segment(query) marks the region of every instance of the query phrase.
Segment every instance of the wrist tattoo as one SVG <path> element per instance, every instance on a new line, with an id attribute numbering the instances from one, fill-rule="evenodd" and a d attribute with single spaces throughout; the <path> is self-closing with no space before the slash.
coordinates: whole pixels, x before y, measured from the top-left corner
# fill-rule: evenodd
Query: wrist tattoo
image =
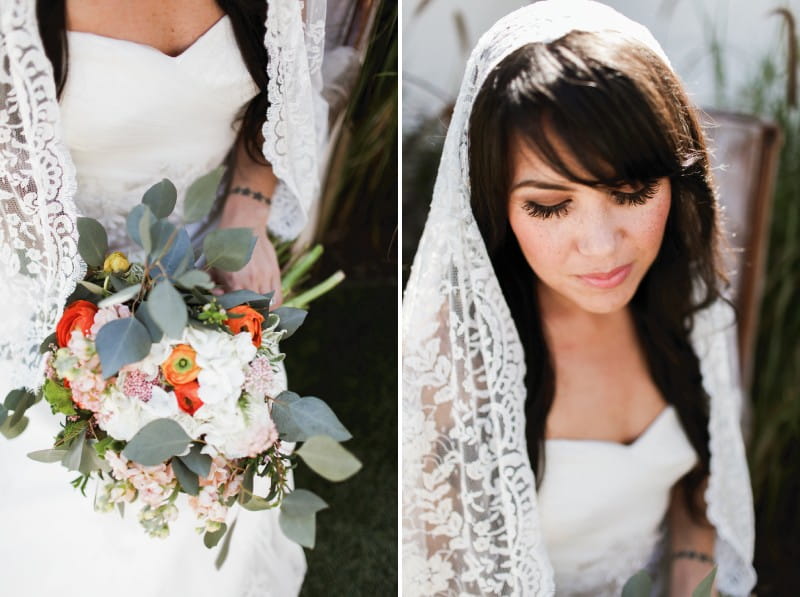
<path id="1" fill-rule="evenodd" d="M 251 197 L 255 200 L 266 205 L 271 205 L 272 201 L 271 197 L 266 196 L 260 192 L 254 191 L 248 187 L 237 186 L 232 188 L 229 192 L 229 194 L 239 194 L 245 196 Z"/>
<path id="2" fill-rule="evenodd" d="M 716 563 L 713 557 L 705 553 L 698 552 L 693 550 L 683 550 L 675 552 L 670 556 L 672 560 L 683 558 L 688 559 L 696 560 L 713 565 Z"/>

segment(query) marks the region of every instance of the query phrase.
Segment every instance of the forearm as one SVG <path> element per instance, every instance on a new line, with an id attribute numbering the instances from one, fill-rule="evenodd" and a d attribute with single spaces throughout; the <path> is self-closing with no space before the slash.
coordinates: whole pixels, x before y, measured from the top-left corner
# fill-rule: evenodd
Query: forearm
<path id="1" fill-rule="evenodd" d="M 247 153 L 241 140 L 236 146 L 236 157 L 231 177 L 231 181 L 222 214 L 222 226 L 226 228 L 226 223 L 241 222 L 246 219 L 249 227 L 260 232 L 264 231 L 268 222 L 271 210 L 271 198 L 278 183 L 270 165 L 254 161 Z"/>
<path id="2" fill-rule="evenodd" d="M 714 564 L 694 556 L 684 557 L 691 554 L 702 554 L 714 558 L 715 530 L 705 517 L 706 507 L 704 496 L 707 481 L 703 481 L 697 489 L 692 497 L 698 512 L 703 513 L 699 520 L 691 515 L 682 487 L 678 485 L 672 490 L 669 512 L 670 542 L 670 556 L 683 553 L 683 557 L 671 558 L 670 575 L 670 597 L 689 597 L 698 584 L 708 575 Z"/>

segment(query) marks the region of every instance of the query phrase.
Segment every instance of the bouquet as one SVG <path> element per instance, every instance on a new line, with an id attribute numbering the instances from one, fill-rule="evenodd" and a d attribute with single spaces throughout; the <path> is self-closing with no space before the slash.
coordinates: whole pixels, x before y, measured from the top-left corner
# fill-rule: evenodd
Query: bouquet
<path id="1" fill-rule="evenodd" d="M 44 398 L 63 423 L 52 447 L 28 455 L 36 461 L 60 463 L 81 475 L 72 483 L 83 491 L 91 478 L 100 480 L 94 506 L 102 512 L 137 505 L 141 524 L 150 536 L 167 537 L 170 523 L 178 516 L 178 495 L 187 494 L 186 504 L 196 517 L 207 547 L 214 547 L 227 532 L 227 512 L 236 504 L 248 510 L 280 508 L 280 526 L 288 537 L 305 546 L 314 547 L 315 514 L 327 505 L 310 491 L 290 488 L 289 473 L 299 459 L 325 478 L 338 482 L 357 472 L 361 463 L 339 443 L 352 437 L 333 412 L 321 399 L 287 391 L 279 343 L 300 327 L 306 312 L 289 305 L 270 311 L 271 296 L 243 290 L 222 294 L 207 270 L 213 267 L 235 272 L 248 262 L 256 240 L 250 229 L 218 229 L 205 237 L 202 256 L 194 254 L 187 231 L 169 222 L 178 193 L 167 179 L 150 188 L 127 218 L 128 235 L 142 249 L 143 261 L 132 262 L 121 252 L 109 252 L 106 231 L 97 220 L 78 218 L 79 251 L 88 268 L 87 275 L 68 302 L 54 333 L 41 345 L 45 360 L 44 383 L 39 391 L 12 390 L 0 410 L 0 422 L 6 435 L 12 436 L 24 430 L 26 408 Z M 219 179 L 217 171 L 195 182 L 187 191 L 184 222 L 198 221 L 210 213 Z M 295 270 L 285 276 L 293 285 L 319 254 L 318 250 L 293 261 Z M 319 287 L 295 296 L 294 302 L 304 304 L 339 281 L 340 274 Z M 268 488 L 260 494 L 253 489 L 256 477 L 263 477 Z M 295 441 L 303 444 L 292 452 Z"/>

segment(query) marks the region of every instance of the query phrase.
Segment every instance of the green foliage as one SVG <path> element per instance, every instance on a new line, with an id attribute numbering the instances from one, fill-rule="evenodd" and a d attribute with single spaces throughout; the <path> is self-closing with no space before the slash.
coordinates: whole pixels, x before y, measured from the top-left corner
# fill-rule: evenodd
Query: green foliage
<path id="1" fill-rule="evenodd" d="M 692 593 L 692 597 L 711 597 L 712 593 L 713 585 L 717 570 L 716 565 L 703 580 L 699 584 Z"/>
<path id="2" fill-rule="evenodd" d="M 83 217 L 78 217 L 77 224 L 79 234 L 78 249 L 81 258 L 91 267 L 98 268 L 102 267 L 108 247 L 108 240 L 106 230 L 98 221 L 91 218 Z"/>
<path id="3" fill-rule="evenodd" d="M 177 191 L 173 183 L 166 178 L 149 188 L 142 199 L 142 203 L 148 206 L 157 218 L 166 218 L 171 214 L 175 206 L 177 199 Z"/>
<path id="4" fill-rule="evenodd" d="M 142 285 L 141 283 L 130 286 L 128 286 L 120 291 L 105 298 L 98 303 L 98 307 L 103 308 L 124 303 L 132 299 L 138 295 L 141 290 Z"/>
<path id="5" fill-rule="evenodd" d="M 116 374 L 123 366 L 140 361 L 148 355 L 152 344 L 150 335 L 144 325 L 137 318 L 129 317 L 111 321 L 102 326 L 96 336 L 96 347 L 100 358 L 103 377 L 108 378 Z"/>
<path id="6" fill-rule="evenodd" d="M 67 415 L 76 415 L 75 405 L 72 400 L 72 394 L 71 390 L 63 386 L 55 380 L 47 379 L 43 387 L 43 391 L 45 399 L 50 405 L 53 413 L 59 413 Z"/>
<path id="7" fill-rule="evenodd" d="M 207 260 L 207 266 L 230 272 L 234 272 L 243 268 L 250 260 L 256 241 L 251 228 L 227 228 L 214 230 L 206 235 L 203 242 L 203 250 Z"/>
<path id="8" fill-rule="evenodd" d="M 272 410 L 273 419 L 280 433 L 281 438 L 287 441 L 305 441 L 316 435 L 327 435 L 338 441 L 346 441 L 352 437 L 333 412 L 321 399 L 311 396 L 301 397 L 290 391 L 280 393 L 273 403 Z"/>
<path id="9" fill-rule="evenodd" d="M 349 478 L 361 469 L 361 462 L 351 453 L 330 437 L 326 435 L 318 435 L 309 438 L 296 452 L 310 468 L 323 477 L 331 481 L 338 482 Z"/>
<path id="10" fill-rule="evenodd" d="M 149 228 L 154 220 L 152 212 L 147 205 L 139 204 L 133 208 L 126 218 L 126 228 L 129 237 L 140 246 L 144 247 L 141 235 L 142 227 L 146 230 L 149 239 Z M 144 226 L 141 225 L 144 219 Z"/>
<path id="11" fill-rule="evenodd" d="M 281 505 L 279 519 L 279 525 L 286 536 L 299 544 L 312 549 L 315 545 L 316 513 L 328 507 L 325 501 L 309 490 L 298 489 L 285 496 Z"/>
<path id="12" fill-rule="evenodd" d="M 189 446 L 191 439 L 177 422 L 163 418 L 152 421 L 140 429 L 128 443 L 122 453 L 127 458 L 145 466 L 157 466 L 172 457 L 184 453 Z"/>
<path id="13" fill-rule="evenodd" d="M 160 281 L 148 295 L 148 311 L 153 320 L 166 335 L 172 338 L 180 338 L 187 324 L 188 317 L 185 302 L 180 294 L 169 281 Z"/>
<path id="14" fill-rule="evenodd" d="M 231 538 L 235 530 L 238 519 L 235 519 L 232 524 L 228 532 L 227 532 L 219 553 L 215 561 L 215 568 L 219 570 L 226 560 L 230 549 Z"/>
<path id="15" fill-rule="evenodd" d="M 197 474 L 192 471 L 182 462 L 180 458 L 172 458 L 172 469 L 181 487 L 185 493 L 193 496 L 197 496 L 199 492 L 199 479 Z"/>
<path id="16" fill-rule="evenodd" d="M 202 446 L 200 443 L 194 443 L 191 448 L 188 454 L 179 457 L 183 464 L 192 472 L 201 477 L 206 477 L 210 474 L 210 470 L 212 461 L 211 457 L 206 454 L 201 454 Z"/>
<path id="17" fill-rule="evenodd" d="M 209 531 L 204 534 L 204 543 L 207 548 L 212 548 L 216 546 L 225 534 L 227 527 L 226 523 L 222 523 L 218 529 L 214 531 Z"/>
<path id="18" fill-rule="evenodd" d="M 644 570 L 641 570 L 633 575 L 625 584 L 622 591 L 622 597 L 650 597 L 652 589 L 652 580 L 648 572 Z"/>
<path id="19" fill-rule="evenodd" d="M 209 214 L 216 200 L 217 193 L 224 170 L 221 166 L 196 181 L 191 185 L 187 191 L 184 203 L 184 220 L 188 223 L 200 221 Z"/>
<path id="20" fill-rule="evenodd" d="M 304 310 L 292 307 L 283 306 L 273 311 L 280 319 L 280 321 L 276 331 L 285 331 L 284 339 L 288 338 L 294 334 L 304 322 L 308 312 Z"/>

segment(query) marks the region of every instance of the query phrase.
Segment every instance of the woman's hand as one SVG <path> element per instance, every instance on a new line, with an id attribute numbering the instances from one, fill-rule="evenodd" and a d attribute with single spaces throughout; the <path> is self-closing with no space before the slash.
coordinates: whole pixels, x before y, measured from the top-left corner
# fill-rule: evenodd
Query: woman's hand
<path id="1" fill-rule="evenodd" d="M 234 272 L 215 271 L 215 278 L 229 290 L 247 289 L 262 293 L 275 291 L 272 304 L 273 308 L 279 306 L 282 301 L 280 269 L 274 247 L 267 236 L 266 229 L 269 207 L 258 203 L 251 198 L 239 195 L 230 195 L 223 210 L 219 228 L 251 228 L 257 239 L 250 261 L 241 270 Z"/>
<path id="2" fill-rule="evenodd" d="M 672 554 L 682 556 L 672 558 L 671 563 L 669 597 L 691 597 L 694 591 L 700 583 L 712 570 L 713 562 L 700 560 L 695 554 L 705 554 L 710 558 L 714 556 L 715 538 L 715 529 L 708 521 L 705 515 L 707 505 L 704 498 L 707 482 L 707 478 L 696 489 L 691 497 L 697 510 L 701 515 L 699 520 L 690 513 L 687 503 L 684 486 L 679 482 L 672 490 L 668 517 L 670 529 L 670 549 Z M 716 582 L 711 592 L 712 597 L 718 597 Z M 694 557 L 685 557 L 694 551 Z"/>
<path id="3" fill-rule="evenodd" d="M 250 196 L 239 193 L 229 193 L 221 215 L 220 228 L 251 228 L 257 239 L 250 261 L 241 270 L 234 272 L 214 271 L 214 278 L 229 290 L 249 289 L 260 293 L 275 292 L 272 303 L 273 308 L 279 306 L 282 302 L 280 269 L 275 250 L 267 235 L 267 224 L 270 212 L 270 203 L 253 197 L 257 193 L 264 197 L 271 197 L 278 182 L 269 165 L 256 162 L 247 154 L 240 139 L 236 152 L 235 164 L 230 186 L 231 189 L 244 188 L 249 189 Z"/>

